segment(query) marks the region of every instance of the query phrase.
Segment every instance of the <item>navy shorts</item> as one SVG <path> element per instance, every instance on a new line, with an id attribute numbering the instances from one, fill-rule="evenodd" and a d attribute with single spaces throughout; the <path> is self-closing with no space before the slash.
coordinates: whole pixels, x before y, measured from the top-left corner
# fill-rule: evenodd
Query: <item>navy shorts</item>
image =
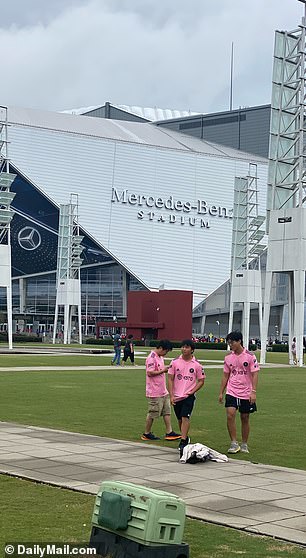
<path id="1" fill-rule="evenodd" d="M 225 407 L 232 407 L 239 410 L 240 413 L 252 413 L 256 411 L 257 411 L 256 403 L 251 404 L 249 400 L 247 399 L 240 399 L 228 394 L 226 394 L 225 403 Z"/>
<path id="2" fill-rule="evenodd" d="M 175 403 L 175 404 L 173 408 L 176 416 L 178 420 L 180 420 L 184 417 L 189 419 L 191 416 L 194 405 L 195 399 L 195 395 L 193 394 L 191 395 L 190 395 L 186 398 Z"/>

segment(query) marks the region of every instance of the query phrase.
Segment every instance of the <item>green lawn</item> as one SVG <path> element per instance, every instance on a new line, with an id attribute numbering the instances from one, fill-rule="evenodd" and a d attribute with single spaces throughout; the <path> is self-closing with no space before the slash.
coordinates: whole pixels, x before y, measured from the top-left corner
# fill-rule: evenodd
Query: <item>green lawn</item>
<path id="1" fill-rule="evenodd" d="M 1 367 L 29 366 L 33 369 L 28 372 L 0 372 L 0 420 L 48 427 L 138 441 L 143 428 L 146 410 L 144 367 L 127 370 L 111 367 L 102 370 L 42 371 L 41 366 L 83 366 L 108 365 L 109 357 L 81 355 L 53 356 L 1 355 Z M 90 534 L 92 509 L 94 500 L 92 496 L 11 478 L 0 474 L 1 512 L 0 543 L 31 541 L 88 543 Z M 258 413 L 251 417 L 252 429 L 250 440 L 251 454 L 243 457 L 253 461 L 306 469 L 304 396 L 306 385 L 306 375 L 304 369 L 290 367 L 261 370 L 258 392 Z M 284 556 L 295 558 L 306 555 L 305 549 L 268 538 L 250 535 L 231 529 L 187 519 L 184 539 L 190 546 L 190 558 L 226 558 L 237 554 L 252 558 L 278 558 Z M 205 389 L 200 392 L 192 419 L 191 433 L 193 441 L 200 441 L 225 453 L 228 446 L 224 408 L 217 402 L 222 368 L 207 369 Z M 198 359 L 223 361 L 224 352 L 198 350 L 197 355 Z M 289 355 L 268 353 L 268 362 L 286 363 Z M 158 420 L 153 431 L 163 436 L 163 422 Z M 139 348 L 145 354 L 137 357 L 137 363 L 143 365 L 147 349 Z M 168 442 L 160 441 L 159 445 L 172 445 Z M 179 354 L 178 349 L 170 355 Z M 176 428 L 175 419 L 172 426 Z"/>
<path id="2" fill-rule="evenodd" d="M 1 511 L 0 534 L 0 546 L 1 550 L 8 543 L 57 543 L 88 544 L 91 530 L 91 519 L 94 502 L 93 496 L 0 475 Z M 184 541 L 190 545 L 190 558 L 227 558 L 234 556 L 241 555 L 246 558 L 277 558 L 285 556 L 292 558 L 301 558 L 306 556 L 306 550 L 292 544 L 280 542 L 270 538 L 246 534 L 235 530 L 192 520 L 187 520 L 184 535 Z"/>
<path id="3" fill-rule="evenodd" d="M 30 366 L 34 369 L 29 372 L 0 372 L 0 420 L 35 425 L 138 441 L 143 430 L 147 406 L 145 396 L 145 370 L 140 367 L 131 370 L 115 367 L 94 371 L 85 370 L 59 371 L 40 371 L 39 366 L 83 366 L 106 365 L 109 357 L 79 355 L 47 356 L 2 355 L 1 366 Z M 250 456 L 236 456 L 258 462 L 306 469 L 304 394 L 306 390 L 306 374 L 304 368 L 266 368 L 261 371 L 258 392 L 258 404 L 259 412 L 251 417 Z M 191 432 L 192 440 L 203 443 L 225 453 L 228 445 L 224 408 L 218 403 L 219 384 L 222 373 L 221 369 L 207 369 L 207 378 L 204 389 L 199 392 L 195 409 L 192 417 Z M 198 350 L 198 358 L 223 360 L 224 352 Z M 160 418 L 153 427 L 156 435 L 164 435 L 163 423 Z M 269 358 L 284 360 L 285 354 L 269 354 Z M 144 362 L 145 355 L 138 358 L 136 362 Z M 173 428 L 177 428 L 176 421 L 173 417 Z M 162 441 L 158 444 L 172 445 Z"/>

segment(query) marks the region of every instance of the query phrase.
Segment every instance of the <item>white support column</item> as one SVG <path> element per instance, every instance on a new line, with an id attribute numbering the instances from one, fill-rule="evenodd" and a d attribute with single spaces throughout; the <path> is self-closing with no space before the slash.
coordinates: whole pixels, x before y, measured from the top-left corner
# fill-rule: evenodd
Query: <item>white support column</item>
<path id="1" fill-rule="evenodd" d="M 204 314 L 201 318 L 200 329 L 200 333 L 203 333 L 204 335 L 205 331 L 206 317 Z"/>
<path id="2" fill-rule="evenodd" d="M 56 303 L 55 310 L 55 314 L 53 330 L 53 344 L 55 344 L 56 340 L 57 328 L 58 320 L 59 308 L 59 307 Z"/>
<path id="3" fill-rule="evenodd" d="M 296 340 L 296 351 L 298 366 L 303 366 L 303 342 L 304 320 L 305 281 L 305 270 L 299 270 L 294 272 L 295 296 L 295 306 L 296 310 L 295 319 L 295 323 L 294 328 Z"/>
<path id="4" fill-rule="evenodd" d="M 26 279 L 22 278 L 20 278 L 19 281 L 19 312 L 20 314 L 24 314 L 26 306 Z"/>
<path id="5" fill-rule="evenodd" d="M 263 241 L 265 234 L 263 227 L 266 218 L 258 214 L 258 200 L 257 165 L 250 163 L 247 177 L 235 177 L 233 224 L 232 247 L 231 286 L 229 318 L 229 331 L 233 330 L 234 304 L 239 303 L 243 304 L 242 315 L 242 323 L 241 328 L 246 347 L 250 337 L 250 317 L 251 303 L 258 305 L 259 329 L 261 329 L 262 301 L 261 273 L 260 268 L 260 257 L 266 246 Z"/>
<path id="6" fill-rule="evenodd" d="M 69 319 L 69 306 L 70 305 L 66 304 L 64 306 L 64 335 L 63 340 L 64 344 L 67 344 L 68 342 L 68 337 Z"/>
<path id="7" fill-rule="evenodd" d="M 78 330 L 79 344 L 82 344 L 82 323 L 81 306 L 81 289 L 79 289 L 78 296 Z"/>
<path id="8" fill-rule="evenodd" d="M 258 307 L 259 326 L 259 338 L 262 339 L 263 323 L 263 309 L 262 304 L 259 304 Z"/>
<path id="9" fill-rule="evenodd" d="M 264 300 L 263 321 L 262 326 L 261 349 L 261 356 L 260 363 L 265 365 L 266 353 L 266 346 L 268 334 L 268 330 L 270 314 L 270 299 L 271 295 L 272 277 L 272 272 L 266 270 L 265 287 Z"/>
<path id="10" fill-rule="evenodd" d="M 83 237 L 79 235 L 78 216 L 78 198 L 77 194 L 71 194 L 71 203 L 69 204 L 60 206 L 58 251 L 57 280 L 57 289 L 56 304 L 54 328 L 53 343 L 55 342 L 55 334 L 57 326 L 59 307 L 64 307 L 64 344 L 71 343 L 71 338 L 72 316 L 74 310 L 77 309 L 78 318 L 79 336 L 80 343 L 82 342 L 81 321 L 81 297 L 80 268 L 82 261 L 80 256 L 83 250 L 83 246 L 81 244 Z"/>
<path id="11" fill-rule="evenodd" d="M 12 324 L 12 291 L 11 268 L 11 252 L 10 229 L 10 223 L 14 215 L 14 211 L 11 209 L 10 205 L 15 196 L 15 193 L 10 192 L 10 187 L 16 176 L 7 172 L 0 172 L 0 286 L 5 288 L 6 295 L 7 309 L 8 339 L 8 346 L 11 351 L 13 346 L 12 341 L 13 337 Z M 1 155 L 1 151 L 0 154 L 0 171 L 2 166 Z M 0 122 L 0 132 L 1 130 L 1 120 Z"/>
<path id="12" fill-rule="evenodd" d="M 306 208 L 305 137 L 306 89 L 305 84 L 306 62 L 306 0 L 300 0 L 304 5 L 304 16 L 299 26 L 294 31 L 276 31 L 275 36 L 274 59 L 272 78 L 272 90 L 270 136 L 267 209 L 269 217 L 268 227 L 269 235 L 267 262 L 267 276 L 276 272 L 289 274 L 288 310 L 289 314 L 289 363 L 293 363 L 291 348 L 292 341 L 295 336 L 299 366 L 303 366 L 303 350 L 306 250 Z M 265 293 L 265 304 L 262 343 L 264 342 L 268 327 L 270 306 L 268 300 L 270 293 L 269 287 L 269 293 Z M 269 278 L 266 284 L 271 283 Z M 262 362 L 265 356 L 263 351 Z"/>
<path id="13" fill-rule="evenodd" d="M 242 332 L 244 341 L 244 345 L 247 349 L 248 348 L 250 324 L 250 303 L 248 302 L 244 302 L 243 306 L 242 317 Z"/>
<path id="14" fill-rule="evenodd" d="M 231 285 L 230 298 L 229 313 L 229 317 L 228 332 L 231 332 L 233 328 L 233 323 L 234 307 L 234 303 L 232 299 L 233 289 L 232 290 L 233 282 L 233 271 L 231 274 Z"/>
<path id="15" fill-rule="evenodd" d="M 127 317 L 127 298 L 128 294 L 127 283 L 127 275 L 126 271 L 122 269 L 122 292 L 123 300 L 122 302 L 123 306 L 122 310 L 123 314 L 123 316 Z"/>
<path id="16" fill-rule="evenodd" d="M 68 334 L 67 341 L 69 345 L 71 342 L 71 337 L 72 323 L 72 319 L 73 305 L 70 305 L 68 311 Z"/>
<path id="17" fill-rule="evenodd" d="M 294 336 L 294 311 L 295 307 L 294 292 L 294 286 L 293 271 L 288 274 L 288 340 L 289 360 L 289 364 L 292 365 L 294 364 L 293 359 L 291 348 L 292 341 Z"/>

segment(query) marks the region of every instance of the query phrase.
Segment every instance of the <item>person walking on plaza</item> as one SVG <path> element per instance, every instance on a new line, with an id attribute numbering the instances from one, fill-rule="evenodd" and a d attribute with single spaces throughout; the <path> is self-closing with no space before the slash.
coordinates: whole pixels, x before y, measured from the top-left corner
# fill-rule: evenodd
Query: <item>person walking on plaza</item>
<path id="1" fill-rule="evenodd" d="M 163 357 L 173 348 L 171 342 L 167 340 L 161 340 L 156 342 L 156 347 L 148 356 L 146 360 L 146 396 L 148 400 L 148 413 L 146 418 L 145 431 L 141 437 L 142 440 L 153 441 L 160 439 L 151 432 L 152 425 L 154 420 L 162 416 L 165 424 L 166 430 L 165 439 L 170 441 L 180 439 L 181 436 L 172 430 L 171 421 L 171 410 L 169 394 L 166 385 L 165 375 L 170 367 L 165 365 Z"/>
<path id="2" fill-rule="evenodd" d="M 114 356 L 111 362 L 112 365 L 120 366 L 121 350 L 121 338 L 119 334 L 115 334 L 113 339 L 114 345 Z"/>
<path id="3" fill-rule="evenodd" d="M 250 433 L 249 415 L 257 410 L 256 405 L 256 393 L 258 378 L 259 366 L 255 355 L 243 346 L 243 337 L 241 331 L 233 331 L 227 335 L 226 340 L 230 347 L 231 353 L 225 356 L 223 374 L 221 382 L 219 397 L 219 402 L 222 403 L 224 391 L 226 390 L 225 404 L 227 416 L 227 427 L 231 442 L 228 453 L 234 454 L 240 451 L 244 453 L 249 453 L 248 445 L 249 431 Z M 237 442 L 236 425 L 236 416 L 237 410 L 239 410 L 241 422 L 241 432 L 242 440 L 241 445 Z"/>
<path id="4" fill-rule="evenodd" d="M 194 356 L 195 344 L 191 339 L 182 340 L 181 347 L 181 355 L 171 362 L 168 372 L 168 383 L 170 396 L 170 400 L 177 418 L 181 434 L 181 440 L 179 446 L 180 454 L 182 454 L 184 447 L 191 442 L 188 436 L 190 425 L 190 419 L 196 398 L 195 393 L 203 387 L 205 378 L 206 377 L 202 365 L 198 362 Z"/>
<path id="5" fill-rule="evenodd" d="M 131 333 L 127 338 L 125 342 L 124 351 L 124 355 L 122 360 L 122 364 L 123 366 L 126 362 L 128 358 L 130 358 L 131 364 L 134 365 L 134 351 L 133 336 Z"/>
<path id="6" fill-rule="evenodd" d="M 294 365 L 297 365 L 298 363 L 296 351 L 296 337 L 293 337 L 292 343 L 291 345 L 291 349 L 293 361 Z"/>

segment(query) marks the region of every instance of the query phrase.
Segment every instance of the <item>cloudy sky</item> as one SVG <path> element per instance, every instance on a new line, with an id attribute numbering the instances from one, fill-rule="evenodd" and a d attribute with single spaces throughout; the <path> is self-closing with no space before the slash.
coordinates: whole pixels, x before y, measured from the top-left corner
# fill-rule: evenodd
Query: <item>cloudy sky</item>
<path id="1" fill-rule="evenodd" d="M 55 110 L 102 104 L 106 101 L 123 104 L 207 112 L 226 110 L 229 105 L 230 57 L 231 42 L 234 41 L 234 107 L 259 105 L 270 102 L 272 56 L 275 29 L 296 30 L 303 14 L 303 4 L 296 0 L 67 0 L 0 0 L 0 36 L 1 70 L 0 104 Z"/>

